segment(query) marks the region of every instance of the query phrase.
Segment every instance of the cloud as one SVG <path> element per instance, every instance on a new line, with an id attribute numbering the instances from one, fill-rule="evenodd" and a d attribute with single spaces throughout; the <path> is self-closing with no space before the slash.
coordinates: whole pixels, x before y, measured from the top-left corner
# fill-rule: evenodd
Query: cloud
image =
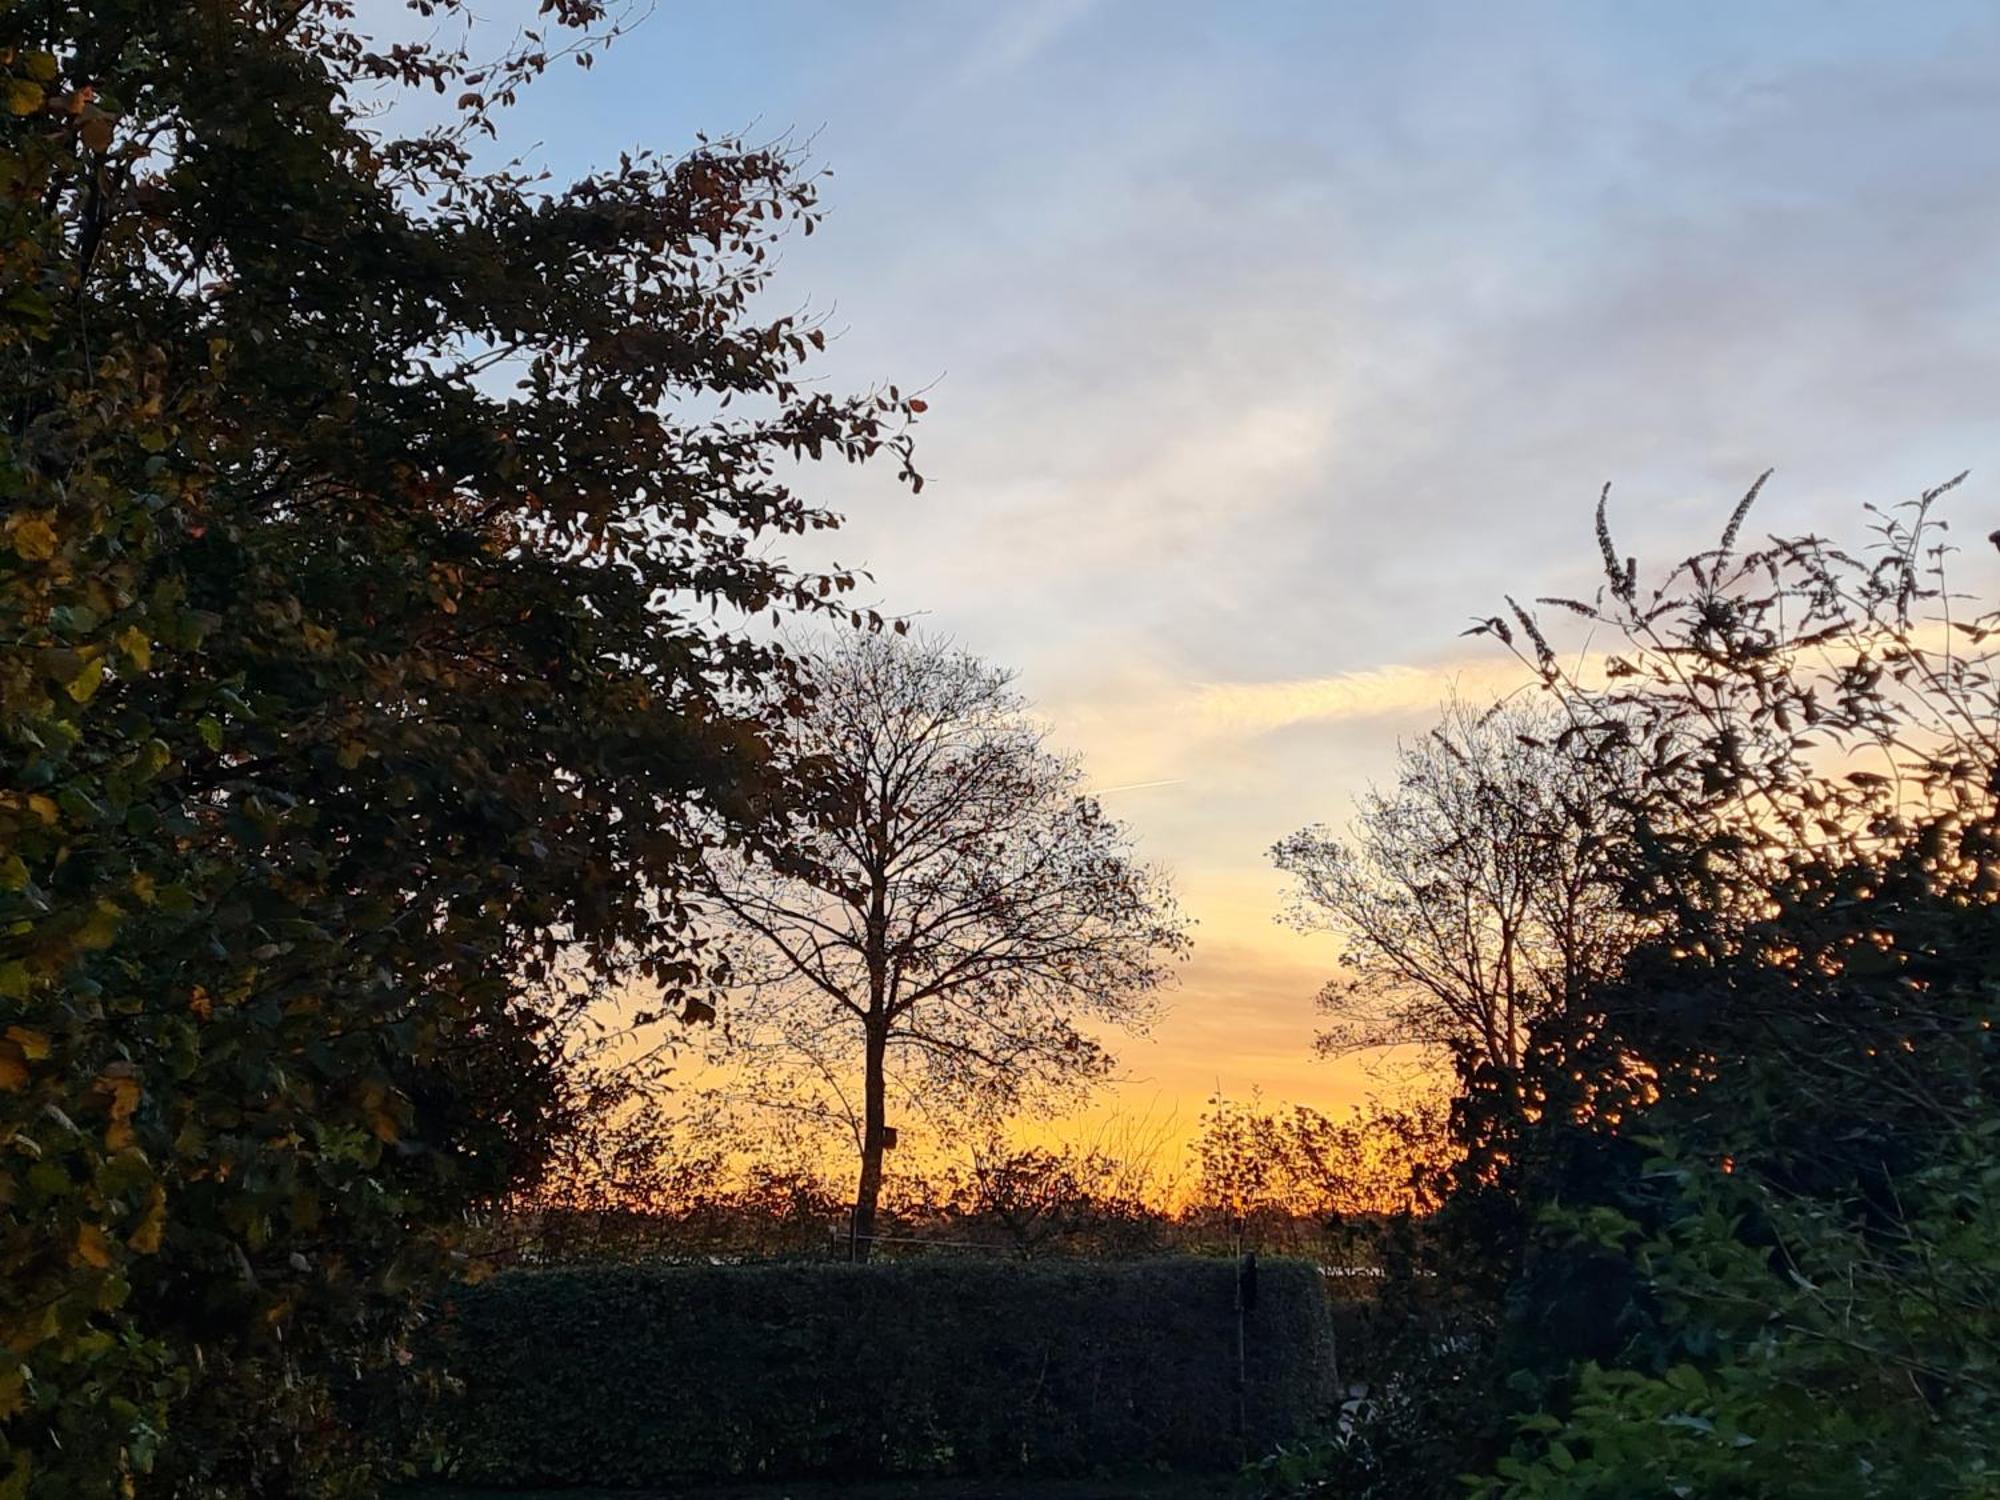
<path id="1" fill-rule="evenodd" d="M 1522 666 L 1509 658 L 1461 660 L 1434 666 L 1392 665 L 1307 679 L 1257 683 L 1203 684 L 1193 692 L 1194 716 L 1213 733 L 1240 735 L 1264 734 L 1296 724 L 1434 713 L 1454 692 L 1476 700 L 1497 698 L 1524 686 L 1528 680 Z"/>
<path id="2" fill-rule="evenodd" d="M 1457 631 L 1514 595 L 1590 594 L 1597 583 L 1590 507 L 1609 478 L 1616 541 L 1647 565 L 1711 542 L 1750 477 L 1779 465 L 1751 530 L 1854 532 L 1859 510 L 2000 455 L 1992 392 L 2000 388 L 2000 95 L 1992 8 L 1949 0 L 1892 11 L 1781 0 L 1684 17 L 1558 1 L 1490 15 L 1438 4 L 1238 7 L 1039 0 L 1003 7 L 891 5 L 867 12 L 764 2 L 659 18 L 591 75 L 555 76 L 546 134 L 602 156 L 634 137 L 672 143 L 709 120 L 823 124 L 833 218 L 787 251 L 783 288 L 837 304 L 840 336 L 817 373 L 833 389 L 944 376 L 918 433 L 925 495 L 904 498 L 878 469 L 816 468 L 807 485 L 853 519 L 849 530 L 797 544 L 876 569 L 878 596 L 1021 673 L 1063 747 L 1079 751 L 1149 855 L 1177 868 L 1205 954 L 1160 1042 L 1130 1051 L 1136 1073 L 1197 1103 L 1237 1046 L 1285 1090 L 1312 1087 L 1309 995 L 1323 968 L 1269 925 L 1280 893 L 1263 849 L 1392 769 L 1396 734 L 1422 728 L 1449 692 L 1495 697 L 1523 679 L 1498 644 L 1458 642 Z M 1967 488 L 1951 514 L 1976 521 L 1992 492 Z M 612 99 L 632 101 L 630 125 L 606 132 Z"/>
<path id="3" fill-rule="evenodd" d="M 1019 69 L 1044 52 L 1099 4 L 1098 0 L 1019 0 L 1013 4 L 996 8 L 994 21 L 976 41 L 973 51 L 958 75 L 961 86 L 983 83 Z"/>
<path id="4" fill-rule="evenodd" d="M 1112 432 L 1150 426 L 1156 434 L 1147 444 L 1104 443 L 1103 406 L 1052 401 L 1039 430 L 1056 435 L 1057 451 L 1043 454 L 1020 480 L 994 490 L 978 565 L 985 569 L 1000 554 L 1031 570 L 1057 562 L 1064 571 L 1096 574 L 1186 556 L 1191 548 L 1221 549 L 1264 513 L 1294 498 L 1323 475 L 1333 444 L 1335 399 L 1313 391 L 1232 406 L 1184 389 L 1184 379 L 1158 385 L 1134 384 L 1118 397 Z M 1021 457 L 996 455 L 990 471 L 1004 475 Z"/>

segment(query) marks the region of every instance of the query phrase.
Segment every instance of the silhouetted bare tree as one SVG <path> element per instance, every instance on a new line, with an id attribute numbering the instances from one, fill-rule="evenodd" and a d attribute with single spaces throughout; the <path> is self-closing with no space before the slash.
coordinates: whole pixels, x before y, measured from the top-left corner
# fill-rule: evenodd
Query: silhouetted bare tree
<path id="1" fill-rule="evenodd" d="M 1113 1061 L 1085 1023 L 1144 1026 L 1153 996 L 1187 946 L 1185 927 L 1163 875 L 1135 862 L 1127 832 L 1081 791 L 1078 764 L 1050 752 L 1005 674 L 941 643 L 860 634 L 809 653 L 816 700 L 794 726 L 786 751 L 823 792 L 796 828 L 796 856 L 779 865 L 730 855 L 710 863 L 708 896 L 724 930 L 730 976 L 718 1037 L 760 1079 L 765 1100 L 844 1124 L 860 1157 L 852 1227 L 855 1255 L 865 1258 L 875 1227 L 892 1087 L 918 1111 L 1005 1110 L 1101 1079 Z"/>
<path id="2" fill-rule="evenodd" d="M 1303 931 L 1333 931 L 1345 939 L 1348 977 L 1328 984 L 1318 1001 L 1335 1021 L 1317 1040 L 1329 1055 L 1409 1043 L 1448 1049 L 1466 1061 L 1515 1070 L 1529 1026 L 1539 1015 L 1566 1004 L 1616 961 L 1635 935 L 1632 919 L 1621 911 L 1602 853 L 1602 829 L 1618 816 L 1617 766 L 1605 758 L 1590 766 L 1558 745 L 1569 723 L 1553 705 L 1512 699 L 1483 710 L 1453 699 L 1436 729 L 1402 747 L 1395 784 L 1360 797 L 1348 834 L 1312 826 L 1276 844 L 1272 858 L 1298 882 L 1286 918 Z"/>

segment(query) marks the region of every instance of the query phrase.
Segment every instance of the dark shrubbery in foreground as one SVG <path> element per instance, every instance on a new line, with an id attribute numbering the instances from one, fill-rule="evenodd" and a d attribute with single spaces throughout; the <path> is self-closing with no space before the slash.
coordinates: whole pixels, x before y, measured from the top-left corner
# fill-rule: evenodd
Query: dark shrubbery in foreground
<path id="1" fill-rule="evenodd" d="M 452 1294 L 439 1321 L 442 1356 L 463 1387 L 447 1439 L 457 1477 L 484 1484 L 659 1484 L 694 1478 L 973 1474 L 1072 1474 L 1156 1468 L 1217 1470 L 1305 1433 L 1328 1406 L 1333 1386 L 1333 1330 L 1316 1269 L 1294 1260 L 1263 1264 L 1244 1323 L 1240 1432 L 1235 1263 L 1189 1258 L 1117 1264 L 920 1261 L 863 1266 L 615 1267 L 512 1273 Z"/>

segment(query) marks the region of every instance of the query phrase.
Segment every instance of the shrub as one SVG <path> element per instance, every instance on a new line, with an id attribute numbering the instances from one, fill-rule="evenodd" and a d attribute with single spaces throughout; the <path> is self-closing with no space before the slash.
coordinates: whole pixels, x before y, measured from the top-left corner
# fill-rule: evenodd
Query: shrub
<path id="1" fill-rule="evenodd" d="M 863 1266 L 819 1265 L 599 1267 L 513 1273 L 452 1293 L 439 1317 L 440 1356 L 461 1387 L 446 1439 L 457 1476 L 483 1483 L 657 1484 L 694 1478 L 1007 1473 L 1075 1474 L 1144 1468 L 1219 1469 L 1309 1431 L 1331 1397 L 1333 1346 L 1328 1311 L 1315 1268 L 1292 1260 L 1263 1265 L 1243 1325 L 1244 1383 L 1239 1432 L 1236 1268 L 1230 1261 L 1183 1258 L 1124 1263 L 911 1261 Z"/>
<path id="2" fill-rule="evenodd" d="M 1570 720 L 1573 754 L 1644 752 L 1643 774 L 1615 807 L 1620 897 L 1656 929 L 1572 1013 L 1543 1022 L 1525 1074 L 1506 1082 L 1524 1106 L 1467 1142 L 1497 1183 L 1517 1185 L 1527 1233 L 1501 1339 L 1516 1438 L 1477 1493 L 1499 1500 L 1681 1495 L 1846 1500 L 1910 1496 L 2000 1496 L 2000 1060 L 1993 1024 L 2000 962 L 2000 600 L 1953 586 L 1937 501 L 1956 481 L 1892 509 L 1870 508 L 1866 548 L 1805 536 L 1734 550 L 1758 487 L 1739 503 L 1719 542 L 1644 591 L 1598 515 L 1606 585 L 1595 604 L 1569 601 L 1613 651 L 1602 688 L 1570 679 L 1530 616 L 1515 620 Z"/>

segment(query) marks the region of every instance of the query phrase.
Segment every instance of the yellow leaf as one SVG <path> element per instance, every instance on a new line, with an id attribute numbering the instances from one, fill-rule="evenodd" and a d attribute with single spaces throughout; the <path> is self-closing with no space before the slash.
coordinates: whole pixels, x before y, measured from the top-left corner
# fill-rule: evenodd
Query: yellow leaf
<path id="1" fill-rule="evenodd" d="M 100 1084 L 110 1095 L 109 1111 L 114 1119 L 127 1119 L 135 1112 L 142 1096 L 142 1090 L 137 1079 L 127 1074 L 107 1074 L 100 1078 Z"/>
<path id="2" fill-rule="evenodd" d="M 58 805 L 53 798 L 41 793 L 31 793 L 27 799 L 29 808 L 46 824 L 52 826 L 57 822 L 59 815 Z"/>
<path id="3" fill-rule="evenodd" d="M 143 671 L 150 669 L 150 642 L 146 634 L 136 626 L 129 626 L 118 636 L 118 644 L 125 655 Z"/>
<path id="4" fill-rule="evenodd" d="M 76 1251 L 79 1258 L 91 1265 L 100 1269 L 108 1268 L 112 1263 L 113 1255 L 110 1243 L 99 1227 L 94 1224 L 86 1223 L 79 1227 L 76 1244 Z"/>
<path id="5" fill-rule="evenodd" d="M 105 1129 L 105 1147 L 113 1153 L 137 1147 L 137 1134 L 130 1122 L 130 1117 L 136 1107 L 140 1091 L 136 1080 L 120 1079 L 114 1085 L 114 1095 L 111 1107 L 111 1118 Z"/>
<path id="6" fill-rule="evenodd" d="M 104 678 L 105 664 L 101 657 L 87 662 L 66 685 L 66 692 L 77 703 L 86 703 L 95 695 Z"/>
<path id="7" fill-rule="evenodd" d="M 8 107 L 11 113 L 17 116 L 24 116 L 37 113 L 42 109 L 46 92 L 39 84 L 27 79 L 16 78 L 8 80 L 6 90 Z"/>
<path id="8" fill-rule="evenodd" d="M 143 1091 L 137 1079 L 128 1072 L 108 1070 L 97 1079 L 97 1088 L 110 1096 L 106 1107 L 111 1118 L 105 1132 L 107 1149 L 118 1151 L 134 1146 L 138 1138 L 129 1121 L 140 1103 Z"/>
<path id="9" fill-rule="evenodd" d="M 12 524 L 8 529 L 10 544 L 21 557 L 33 560 L 45 560 L 53 556 L 58 544 L 57 535 L 46 519 L 39 516 L 28 516 Z"/>
<path id="10" fill-rule="evenodd" d="M 25 1089 L 29 1081 L 29 1071 L 18 1047 L 11 1044 L 0 1044 L 0 1091 L 18 1093 Z"/>
<path id="11" fill-rule="evenodd" d="M 189 1003 L 190 1010 L 200 1019 L 204 1021 L 212 1019 L 214 1008 L 213 999 L 203 987 L 197 985 L 192 988 Z"/>
<path id="12" fill-rule="evenodd" d="M 155 1183 L 149 1190 L 146 1205 L 139 1224 L 127 1241 L 128 1246 L 137 1253 L 152 1254 L 160 1250 L 166 1218 L 166 1196 L 162 1187 Z"/>
<path id="13" fill-rule="evenodd" d="M 22 57 L 23 70 L 27 77 L 44 84 L 54 80 L 58 73 L 58 61 L 54 54 L 44 51 L 32 51 Z"/>
<path id="14" fill-rule="evenodd" d="M 45 1033 L 16 1025 L 7 1027 L 5 1035 L 19 1047 L 27 1060 L 34 1061 L 44 1060 L 49 1054 L 51 1042 Z"/>
<path id="15" fill-rule="evenodd" d="M 78 931 L 74 940 L 78 948 L 88 951 L 100 950 L 110 946 L 115 938 L 122 914 L 111 902 L 99 900 L 89 917 Z"/>
<path id="16" fill-rule="evenodd" d="M 370 1131 L 379 1141 L 392 1145 L 399 1137 L 399 1124 L 394 1109 L 393 1095 L 381 1083 L 372 1081 L 364 1086 L 362 1102 Z"/>

